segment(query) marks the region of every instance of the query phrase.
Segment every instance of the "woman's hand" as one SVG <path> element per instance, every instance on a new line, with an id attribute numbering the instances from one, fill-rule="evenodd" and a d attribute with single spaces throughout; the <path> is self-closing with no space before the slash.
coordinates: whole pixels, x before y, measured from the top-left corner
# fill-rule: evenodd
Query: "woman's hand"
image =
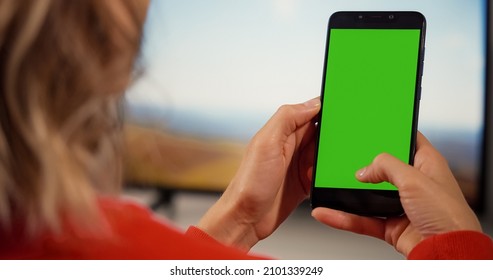
<path id="1" fill-rule="evenodd" d="M 359 216 L 327 208 L 316 208 L 311 214 L 318 220 L 323 223 L 336 228 L 376 237 L 384 240 L 395 247 L 397 251 L 407 256 L 417 243 L 430 236 L 437 234 L 460 230 L 468 230 L 481 231 L 481 226 L 476 216 L 466 202 L 458 184 L 448 166 L 447 162 L 423 135 L 419 133 L 417 139 L 417 148 L 414 167 L 406 164 L 388 154 L 384 154 L 377 156 L 371 165 L 357 172 L 356 176 L 361 182 L 376 183 L 386 181 L 391 183 L 398 188 L 401 202 L 407 216 L 395 218 L 382 219 Z"/>
<path id="2" fill-rule="evenodd" d="M 313 165 L 314 141 L 314 126 L 312 120 L 320 110 L 320 101 L 318 97 L 302 104 L 282 106 L 260 131 L 255 136 L 249 144 L 245 155 L 237 173 L 223 195 L 202 218 L 197 227 L 204 231 L 220 242 L 248 250 L 260 240 L 270 235 L 309 194 L 311 170 Z"/>

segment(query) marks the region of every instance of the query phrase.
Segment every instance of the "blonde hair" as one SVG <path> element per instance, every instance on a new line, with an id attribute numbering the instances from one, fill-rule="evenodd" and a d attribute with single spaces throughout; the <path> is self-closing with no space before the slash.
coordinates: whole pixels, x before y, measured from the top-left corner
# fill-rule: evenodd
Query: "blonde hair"
<path id="1" fill-rule="evenodd" d="M 55 0 L 0 0 L 0 227 L 8 230 L 21 221 L 30 233 L 34 233 L 45 229 L 58 231 L 64 219 L 90 224 L 98 215 L 95 199 L 96 190 L 110 192 L 117 190 L 121 180 L 121 122 L 119 116 L 119 102 L 121 94 L 127 86 L 138 49 L 146 8 L 141 1 L 109 1 L 93 0 L 77 1 Z"/>

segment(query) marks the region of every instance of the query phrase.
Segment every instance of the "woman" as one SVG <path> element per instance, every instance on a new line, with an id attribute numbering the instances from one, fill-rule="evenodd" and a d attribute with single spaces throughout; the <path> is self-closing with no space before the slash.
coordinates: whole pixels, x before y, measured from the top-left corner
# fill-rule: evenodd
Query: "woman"
<path id="1" fill-rule="evenodd" d="M 117 195 L 121 182 L 121 127 L 120 100 L 132 77 L 132 70 L 139 48 L 142 29 L 148 3 L 144 1 L 126 1 L 0 0 L 0 258 L 23 259 L 239 259 L 259 258 L 247 254 L 248 250 L 260 240 L 269 236 L 308 195 L 313 151 L 313 128 L 311 121 L 319 111 L 320 102 L 317 98 L 301 104 L 283 106 L 253 138 L 237 173 L 222 197 L 204 216 L 198 225 L 183 233 L 166 223 L 158 220 L 146 209 L 121 199 Z M 385 239 L 404 255 L 434 258 L 435 248 L 445 248 L 451 244 L 444 235 L 450 234 L 462 242 L 472 242 L 474 250 L 461 249 L 439 257 L 491 258 L 493 253 L 491 239 L 482 233 L 478 220 L 467 205 L 446 163 L 424 138 L 420 136 L 415 168 L 406 165 L 389 156 L 382 156 L 357 177 L 363 181 L 372 182 L 387 180 L 398 186 L 407 217 L 385 220 L 358 217 L 328 209 L 314 209 L 313 216 L 322 222 L 332 226 Z M 444 203 L 436 204 L 431 200 L 428 186 L 433 186 L 432 195 L 444 198 Z"/>

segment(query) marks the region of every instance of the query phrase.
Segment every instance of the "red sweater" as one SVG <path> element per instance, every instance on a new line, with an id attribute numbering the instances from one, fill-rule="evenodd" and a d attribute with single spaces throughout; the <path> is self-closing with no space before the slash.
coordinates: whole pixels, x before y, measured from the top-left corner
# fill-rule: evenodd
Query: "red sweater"
<path id="1" fill-rule="evenodd" d="M 34 239 L 22 238 L 15 230 L 10 235 L 0 230 L 0 259 L 174 259 L 178 260 L 187 259 L 262 259 L 258 256 L 253 256 L 239 250 L 221 244 L 210 237 L 205 233 L 194 227 L 190 227 L 185 234 L 163 221 L 156 219 L 150 211 L 136 204 L 116 199 L 106 199 L 100 199 L 99 204 L 113 233 L 107 237 L 96 237 L 92 235 L 81 233 L 75 234 L 70 229 L 59 235 L 46 234 Z M 461 258 L 472 259 L 493 259 L 493 244 L 491 239 L 484 234 L 473 232 L 455 232 L 430 238 L 420 243 L 409 255 L 409 259 L 452 259 Z"/>

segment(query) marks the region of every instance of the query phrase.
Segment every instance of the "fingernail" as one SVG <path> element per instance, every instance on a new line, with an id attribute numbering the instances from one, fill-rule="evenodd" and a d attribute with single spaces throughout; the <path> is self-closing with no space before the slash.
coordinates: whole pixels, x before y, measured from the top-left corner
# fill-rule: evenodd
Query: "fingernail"
<path id="1" fill-rule="evenodd" d="M 318 97 L 314 98 L 305 102 L 304 105 L 311 108 L 315 107 L 319 107 L 321 104 L 320 99 L 321 98 Z"/>
<path id="2" fill-rule="evenodd" d="M 357 176 L 359 177 L 363 177 L 365 174 L 367 170 L 367 167 L 365 167 L 357 171 Z"/>

